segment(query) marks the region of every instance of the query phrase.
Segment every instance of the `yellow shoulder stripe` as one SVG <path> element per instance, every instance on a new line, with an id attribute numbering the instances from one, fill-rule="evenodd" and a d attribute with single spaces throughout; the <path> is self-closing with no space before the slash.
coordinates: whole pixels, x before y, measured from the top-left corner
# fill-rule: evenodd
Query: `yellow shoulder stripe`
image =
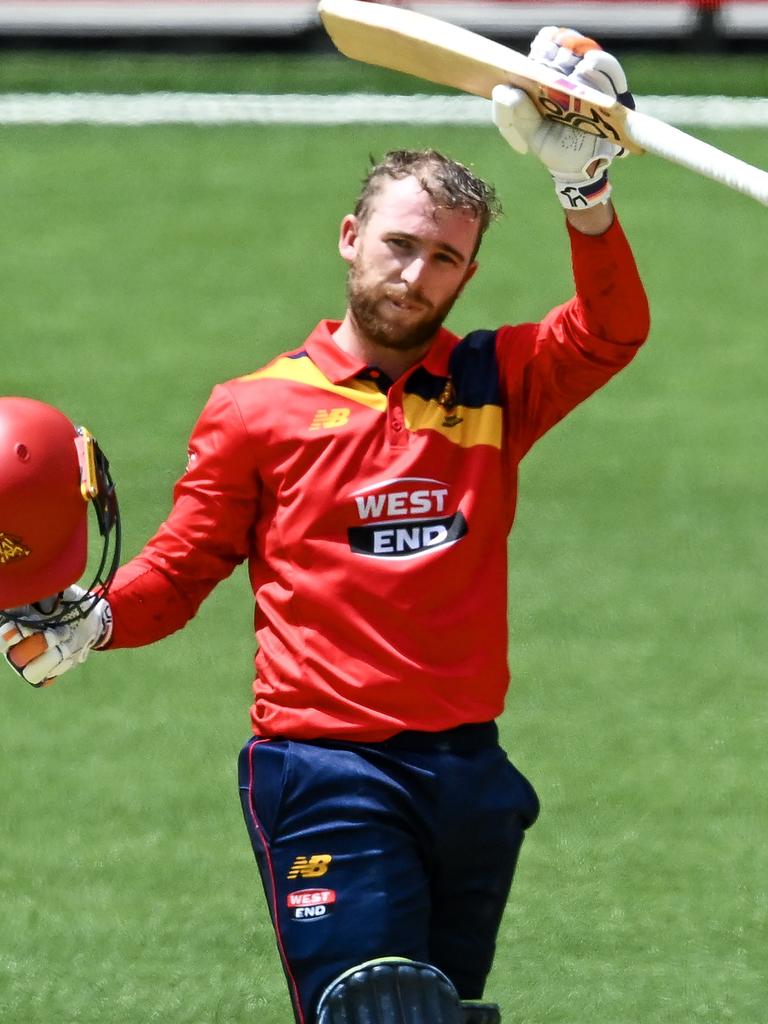
<path id="1" fill-rule="evenodd" d="M 501 407 L 490 404 L 477 408 L 458 405 L 448 410 L 434 399 L 426 400 L 417 395 L 405 393 L 404 398 L 404 411 L 407 429 L 411 431 L 434 430 L 461 447 L 488 445 L 500 449 L 502 445 L 503 415 Z M 381 412 L 387 412 L 387 396 L 379 391 L 374 382 L 351 379 L 342 384 L 333 384 L 309 358 L 280 357 L 264 368 L 239 378 L 240 381 L 279 380 L 295 383 L 339 396 Z"/>
<path id="2" fill-rule="evenodd" d="M 475 408 L 459 405 L 448 410 L 434 399 L 426 400 L 414 394 L 405 394 L 404 399 L 404 410 L 407 428 L 411 431 L 434 430 L 446 437 L 451 442 L 464 447 L 472 447 L 478 445 L 487 445 L 500 449 L 502 445 L 503 421 L 503 413 L 501 407 L 491 404 Z"/>
<path id="3" fill-rule="evenodd" d="M 280 357 L 264 368 L 239 378 L 242 381 L 265 380 L 281 380 L 305 385 L 311 388 L 328 392 L 381 411 L 385 411 L 387 407 L 387 397 L 379 391 L 374 382 L 351 379 L 342 384 L 333 384 L 308 357 L 293 358 Z"/>

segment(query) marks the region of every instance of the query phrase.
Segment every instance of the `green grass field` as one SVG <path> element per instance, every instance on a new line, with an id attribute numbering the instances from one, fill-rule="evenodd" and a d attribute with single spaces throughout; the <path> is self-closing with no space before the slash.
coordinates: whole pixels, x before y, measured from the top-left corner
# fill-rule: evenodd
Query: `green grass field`
<path id="1" fill-rule="evenodd" d="M 501 1003 L 506 1024 L 764 1024 L 768 927 L 768 802 L 765 791 L 766 679 L 766 437 L 765 210 L 750 200 L 653 158 L 632 158 L 614 170 L 616 202 L 651 294 L 654 332 L 646 349 L 624 374 L 540 442 L 523 466 L 519 519 L 510 543 L 512 687 L 502 728 L 511 757 L 537 784 L 544 810 L 524 849 L 488 993 Z M 171 486 L 183 469 L 187 435 L 213 383 L 250 370 L 302 339 L 318 319 L 343 310 L 343 268 L 335 253 L 336 230 L 372 154 L 402 146 L 434 145 L 475 166 L 499 188 L 507 213 L 485 242 L 481 269 L 448 324 L 457 331 L 538 317 L 572 292 L 561 216 L 542 168 L 511 153 L 492 129 L 372 128 L 2 128 L 2 392 L 43 398 L 92 428 L 110 456 L 118 481 L 126 529 L 126 557 L 136 553 L 168 511 Z M 143 650 L 98 655 L 52 690 L 37 693 L 5 673 L 0 724 L 0 1020 L 6 1024 L 288 1024 L 290 1010 L 237 798 L 234 759 L 248 732 L 252 608 L 244 571 L 222 584 L 184 632 Z M 15 60 L 0 75 L 0 89 L 61 87 L 56 66 Z M 700 133 L 747 160 L 768 167 L 766 133 Z M 670 67 L 646 63 L 644 92 L 665 92 Z M 168 82 L 178 61 L 154 64 L 150 79 Z M 146 77 L 121 70 L 123 89 L 146 87 Z M 232 78 L 209 72 L 205 88 L 232 88 Z M 238 87 L 261 91 L 257 67 Z"/>

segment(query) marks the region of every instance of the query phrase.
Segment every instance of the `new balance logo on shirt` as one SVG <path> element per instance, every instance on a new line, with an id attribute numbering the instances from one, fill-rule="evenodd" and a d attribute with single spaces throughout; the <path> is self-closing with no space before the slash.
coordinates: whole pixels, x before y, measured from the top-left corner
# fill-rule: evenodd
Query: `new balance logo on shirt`
<path id="1" fill-rule="evenodd" d="M 349 419 L 351 410 L 348 408 L 335 408 L 331 409 L 318 409 L 315 413 L 310 425 L 310 430 L 314 430 L 329 429 L 341 426 L 347 423 Z"/>

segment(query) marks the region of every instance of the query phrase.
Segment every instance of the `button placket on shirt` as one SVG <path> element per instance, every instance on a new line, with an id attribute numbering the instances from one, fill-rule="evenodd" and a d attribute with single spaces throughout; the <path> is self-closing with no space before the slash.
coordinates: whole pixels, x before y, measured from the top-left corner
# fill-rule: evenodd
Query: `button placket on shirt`
<path id="1" fill-rule="evenodd" d="M 403 394 L 402 384 L 400 387 L 393 386 L 388 393 L 387 416 L 387 426 L 388 440 L 391 447 L 401 448 L 408 446 L 408 436 L 402 404 Z"/>

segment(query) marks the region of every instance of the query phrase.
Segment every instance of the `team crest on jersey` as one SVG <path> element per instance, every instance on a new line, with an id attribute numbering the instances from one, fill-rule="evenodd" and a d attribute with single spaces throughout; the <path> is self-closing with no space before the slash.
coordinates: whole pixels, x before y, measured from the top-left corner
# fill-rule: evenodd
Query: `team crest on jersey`
<path id="1" fill-rule="evenodd" d="M 6 565 L 20 560 L 30 556 L 32 552 L 23 542 L 19 537 L 0 531 L 0 565 Z"/>
<path id="2" fill-rule="evenodd" d="M 380 558 L 403 558 L 427 555 L 437 549 L 454 544 L 467 534 L 468 527 L 464 514 L 452 505 L 449 485 L 433 478 L 407 477 L 385 481 L 358 491 L 352 495 L 359 524 L 348 528 L 348 537 L 351 550 L 357 554 Z"/>
<path id="3" fill-rule="evenodd" d="M 463 422 L 463 417 L 456 414 L 455 410 L 457 403 L 455 388 L 451 377 L 448 377 L 445 384 L 442 392 L 438 400 L 438 404 L 445 410 L 445 415 L 441 425 L 448 428 L 456 426 Z"/>

